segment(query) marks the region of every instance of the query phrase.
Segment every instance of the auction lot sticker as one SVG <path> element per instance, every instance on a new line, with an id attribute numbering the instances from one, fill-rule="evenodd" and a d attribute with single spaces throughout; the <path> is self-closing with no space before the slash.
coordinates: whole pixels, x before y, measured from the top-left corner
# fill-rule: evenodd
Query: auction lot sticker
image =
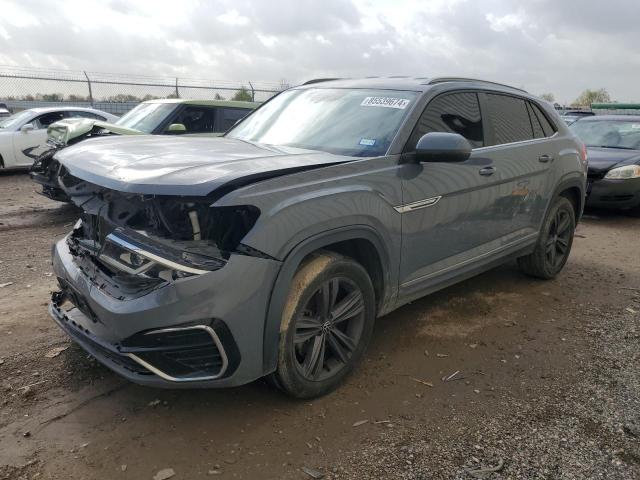
<path id="1" fill-rule="evenodd" d="M 404 109 L 410 104 L 410 100 L 400 98 L 388 97 L 365 97 L 360 106 L 384 107 L 389 108 Z"/>

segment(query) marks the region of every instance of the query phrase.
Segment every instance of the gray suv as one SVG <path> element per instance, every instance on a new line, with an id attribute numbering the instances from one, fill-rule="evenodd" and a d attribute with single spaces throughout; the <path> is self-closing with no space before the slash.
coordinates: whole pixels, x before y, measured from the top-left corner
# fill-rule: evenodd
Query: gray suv
<path id="1" fill-rule="evenodd" d="M 85 349 L 114 371 L 139 384 L 167 387 L 223 387 L 243 384 L 264 377 L 292 396 L 310 398 L 333 390 L 362 358 L 376 319 L 411 301 L 515 258 L 523 272 L 544 279 L 554 278 L 566 263 L 585 198 L 586 152 L 551 106 L 519 89 L 489 82 L 457 78 L 373 78 L 311 82 L 278 94 L 220 138 L 131 136 L 88 140 L 59 152 L 61 188 L 84 212 L 72 232 L 54 246 L 53 265 L 61 290 L 53 294 L 50 312 L 57 323 Z"/>

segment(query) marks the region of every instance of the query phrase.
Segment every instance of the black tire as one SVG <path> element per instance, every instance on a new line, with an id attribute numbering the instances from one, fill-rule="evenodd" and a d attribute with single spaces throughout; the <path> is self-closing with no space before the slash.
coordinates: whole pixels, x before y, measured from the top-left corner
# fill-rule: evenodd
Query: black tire
<path id="1" fill-rule="evenodd" d="M 326 394 L 335 389 L 361 360 L 372 333 L 375 317 L 375 296 L 371 281 L 365 269 L 358 263 L 344 256 L 330 252 L 317 253 L 297 271 L 293 279 L 281 321 L 278 366 L 269 381 L 291 396 L 298 398 L 312 398 Z"/>
<path id="2" fill-rule="evenodd" d="M 543 223 L 535 250 L 530 254 L 517 259 L 519 268 L 527 275 L 543 279 L 552 279 L 562 270 L 569 256 L 573 241 L 576 224 L 573 204 L 566 197 L 558 197 L 551 206 Z"/>

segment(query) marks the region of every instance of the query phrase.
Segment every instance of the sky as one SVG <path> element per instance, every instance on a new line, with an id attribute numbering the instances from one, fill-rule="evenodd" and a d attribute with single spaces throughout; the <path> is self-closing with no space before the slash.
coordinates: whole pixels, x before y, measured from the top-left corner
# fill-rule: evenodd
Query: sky
<path id="1" fill-rule="evenodd" d="M 239 81 L 286 82 L 293 85 L 312 78 L 405 75 L 425 77 L 440 76 L 467 76 L 511 84 L 537 94 L 552 92 L 559 102 L 571 102 L 585 89 L 606 88 L 615 101 L 640 101 L 637 79 L 640 75 L 640 2 L 636 0 L 439 0 L 406 1 L 379 0 L 172 0 L 62 0 L 0 0 L 0 65 L 7 65 Z"/>

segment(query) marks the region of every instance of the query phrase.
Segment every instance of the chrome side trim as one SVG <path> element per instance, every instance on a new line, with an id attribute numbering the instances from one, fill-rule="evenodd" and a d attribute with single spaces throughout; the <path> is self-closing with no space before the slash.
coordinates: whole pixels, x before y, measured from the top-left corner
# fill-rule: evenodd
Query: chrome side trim
<path id="1" fill-rule="evenodd" d="M 106 238 L 106 240 L 110 241 L 126 249 L 164 266 L 177 270 L 198 275 L 209 273 L 209 271 L 195 268 L 180 264 L 164 258 L 147 251 L 111 233 Z M 120 265 L 112 265 L 113 266 L 117 267 Z"/>
<path id="2" fill-rule="evenodd" d="M 132 353 L 127 354 L 130 358 L 153 373 L 165 380 L 178 383 L 187 382 L 215 380 L 221 377 L 226 371 L 228 367 L 228 358 L 221 342 L 217 334 L 211 327 L 204 325 L 194 325 L 196 326 L 183 327 L 167 328 L 155 330 L 145 333 L 148 335 L 178 331 L 199 329 L 204 330 L 209 334 L 221 355 L 222 365 L 220 372 L 215 375 L 196 377 L 182 378 L 169 375 L 140 358 L 136 355 Z"/>
<path id="3" fill-rule="evenodd" d="M 441 196 L 437 196 L 403 205 L 396 206 L 392 207 L 399 213 L 405 213 L 433 206 L 443 197 Z"/>

